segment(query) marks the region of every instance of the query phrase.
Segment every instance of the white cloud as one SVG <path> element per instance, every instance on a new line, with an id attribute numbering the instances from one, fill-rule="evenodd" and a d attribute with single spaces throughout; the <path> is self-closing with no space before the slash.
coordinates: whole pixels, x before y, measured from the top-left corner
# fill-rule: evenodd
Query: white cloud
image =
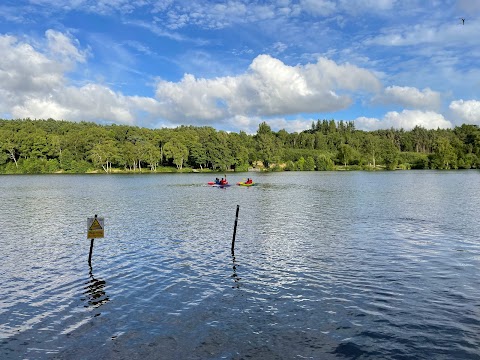
<path id="1" fill-rule="evenodd" d="M 76 63 L 86 61 L 86 52 L 79 50 L 77 41 L 66 34 L 48 30 L 43 47 L 37 49 L 11 36 L 0 36 L 0 52 L 5 55 L 0 58 L 0 99 L 1 113 L 11 113 L 13 117 L 48 118 L 95 121 L 101 120 L 132 124 L 147 121 L 159 121 L 165 124 L 221 124 L 242 116 L 251 118 L 269 116 L 283 116 L 289 114 L 331 112 L 347 108 L 353 101 L 351 97 L 357 92 L 375 92 L 381 88 L 379 80 L 369 71 L 350 64 L 338 64 L 326 58 L 319 58 L 317 62 L 304 65 L 290 66 L 268 55 L 260 55 L 254 59 L 245 73 L 235 77 L 198 78 L 187 73 L 180 82 L 158 81 L 156 88 L 156 98 L 126 96 L 103 85 L 92 83 L 80 87 L 72 86 L 66 77 L 66 72 L 71 70 Z M 281 126 L 296 131 L 304 128 L 302 121 L 282 121 Z"/>
<path id="2" fill-rule="evenodd" d="M 9 93 L 11 98 L 15 99 L 27 94 L 44 93 L 63 84 L 63 72 L 66 68 L 64 63 L 55 61 L 34 49 L 30 44 L 19 42 L 15 37 L 7 35 L 0 36 L 0 54 L 0 85 L 1 89 Z"/>
<path id="3" fill-rule="evenodd" d="M 227 120 L 227 124 L 236 131 L 240 130 L 244 131 L 249 134 L 255 134 L 257 131 L 260 123 L 265 122 L 270 126 L 273 131 L 278 131 L 284 128 L 288 133 L 296 132 L 300 132 L 311 128 L 311 126 L 313 119 L 300 119 L 288 120 L 281 117 L 265 119 L 258 117 L 254 116 L 252 117 L 240 115 L 237 115 Z"/>
<path id="4" fill-rule="evenodd" d="M 11 111 L 14 118 L 36 118 L 45 119 L 49 118 L 60 119 L 65 119 L 67 114 L 69 110 L 61 106 L 57 103 L 49 99 L 32 98 L 30 99 L 26 99 L 23 103 L 18 105 L 14 105 Z"/>
<path id="5" fill-rule="evenodd" d="M 65 72 L 71 69 L 75 62 L 85 61 L 85 53 L 81 51 L 75 46 L 76 41 L 63 34 L 49 30 L 46 33 L 46 41 L 41 49 L 36 49 L 12 36 L 0 36 L 0 53 L 4 55 L 0 57 L 0 93 L 2 97 L 0 104 L 2 113 L 8 113 L 17 118 L 53 118 L 69 120 L 106 120 L 124 123 L 133 123 L 136 101 L 115 92 L 106 87 L 95 84 L 89 84 L 79 88 L 68 85 L 68 81 L 65 77 Z"/>
<path id="6" fill-rule="evenodd" d="M 403 47 L 421 45 L 428 45 L 440 47 L 440 49 L 445 50 L 446 46 L 457 47 L 462 48 L 466 46 L 478 46 L 480 40 L 476 35 L 480 30 L 480 23 L 473 21 L 466 21 L 464 26 L 461 24 L 460 19 L 455 19 L 446 23 L 438 23 L 432 26 L 432 23 L 409 25 L 404 25 L 397 27 L 392 27 L 383 29 L 380 34 L 370 37 L 364 41 L 365 46 L 375 45 L 397 47 Z M 427 49 L 419 49 L 424 51 Z"/>
<path id="7" fill-rule="evenodd" d="M 71 0 L 70 3 L 71 8 L 76 9 L 87 8 L 89 12 L 95 13 L 108 14 L 115 12 L 120 12 L 126 14 L 130 13 L 136 9 L 143 7 L 147 4 L 145 1 L 119 0 L 88 1 L 87 5 L 85 0 Z"/>
<path id="8" fill-rule="evenodd" d="M 50 29 L 45 32 L 48 43 L 48 47 L 52 55 L 54 54 L 65 61 L 69 59 L 74 62 L 85 62 L 86 58 L 86 52 L 79 51 L 77 47 L 79 45 L 77 41 L 66 35 L 62 33 Z"/>
<path id="9" fill-rule="evenodd" d="M 314 16 L 326 17 L 334 15 L 338 15 L 347 14 L 356 17 L 360 14 L 386 14 L 396 7 L 402 8 L 403 4 L 397 0 L 300 0 L 299 5 L 301 11 Z M 295 7 L 292 3 L 291 8 Z"/>
<path id="10" fill-rule="evenodd" d="M 420 126 L 427 129 L 448 128 L 453 128 L 452 123 L 444 118 L 441 114 L 431 111 L 408 110 L 404 110 L 400 113 L 395 111 L 389 112 L 381 119 L 361 117 L 355 119 L 356 128 L 369 131 L 373 130 L 393 128 L 399 129 L 410 130 L 416 126 Z"/>
<path id="11" fill-rule="evenodd" d="M 430 43 L 437 42 L 442 38 L 439 33 L 439 29 L 434 29 L 425 25 L 415 25 L 415 26 L 400 28 L 396 28 L 384 30 L 384 33 L 367 40 L 365 43 L 368 45 L 393 46 L 409 46 L 422 43 Z"/>
<path id="12" fill-rule="evenodd" d="M 272 47 L 276 53 L 283 53 L 286 49 L 287 51 L 288 45 L 282 42 L 276 42 Z"/>
<path id="13" fill-rule="evenodd" d="M 259 4 L 250 4 L 246 5 L 243 1 L 237 1 L 231 0 L 224 3 L 216 3 L 186 2 L 180 5 L 174 3 L 165 5 L 161 7 L 161 12 L 166 15 L 165 22 L 165 26 L 170 29 L 179 29 L 189 25 L 195 25 L 203 28 L 214 29 L 220 29 L 225 28 L 237 23 L 247 23 L 276 18 L 280 11 L 284 11 L 283 7 L 278 9 L 272 4 L 265 5 Z"/>
<path id="14" fill-rule="evenodd" d="M 314 64 L 288 66 L 279 60 L 267 55 L 261 55 L 254 59 L 246 74 L 235 77 L 226 77 L 211 79 L 199 79 L 187 74 L 179 83 L 160 81 L 157 85 L 156 98 L 166 108 L 162 115 L 174 121 L 202 119 L 212 121 L 237 115 L 252 116 L 268 116 L 301 113 L 330 112 L 346 108 L 353 102 L 348 93 L 352 91 L 376 91 L 381 87 L 378 79 L 369 71 L 349 64 L 339 65 L 329 59 L 321 58 Z"/>
<path id="15" fill-rule="evenodd" d="M 393 9 L 398 2 L 397 0 L 340 0 L 339 5 L 346 11 L 354 14 L 359 13 L 378 12 L 385 11 Z"/>
<path id="16" fill-rule="evenodd" d="M 160 116 L 179 122 L 183 120 L 201 119 L 205 121 L 214 120 L 228 116 L 225 108 L 222 106 L 218 106 L 217 101 L 221 100 L 221 96 L 227 96 L 229 89 L 229 82 L 235 80 L 230 78 L 224 78 L 220 81 L 201 79 L 197 79 L 192 75 L 187 75 L 178 83 L 163 81 L 159 81 L 157 85 L 156 95 L 162 107 L 160 111 Z"/>
<path id="17" fill-rule="evenodd" d="M 336 10 L 336 4 L 334 1 L 324 0 L 300 0 L 300 4 L 303 10 L 314 15 L 327 16 L 335 12 Z"/>
<path id="18" fill-rule="evenodd" d="M 21 103 L 13 106 L 11 110 L 12 115 L 17 118 L 50 118 L 79 121 L 84 120 L 105 120 L 134 125 L 134 118 L 133 113 L 135 109 L 133 106 L 136 102 L 103 86 L 94 84 L 89 84 L 80 88 L 70 87 L 65 87 L 60 91 L 56 91 L 47 96 L 40 96 L 33 98 L 27 98 Z"/>
<path id="19" fill-rule="evenodd" d="M 466 100 L 468 101 L 461 100 L 451 101 L 449 108 L 452 111 L 454 115 L 459 117 L 463 123 L 478 124 L 480 125 L 480 101 L 474 100 Z"/>
<path id="20" fill-rule="evenodd" d="M 314 86 L 325 87 L 329 89 L 335 88 L 347 90 L 358 90 L 372 92 L 376 92 L 380 90 L 381 86 L 380 82 L 373 72 L 347 63 L 343 65 L 337 65 L 334 61 L 324 58 L 320 58 L 316 64 L 306 64 L 304 75 L 307 81 Z"/>
<path id="21" fill-rule="evenodd" d="M 154 18 L 154 22 L 149 22 L 140 20 L 126 19 L 122 20 L 125 25 L 133 25 L 142 28 L 146 29 L 156 35 L 160 37 L 165 37 L 177 41 L 185 41 L 188 39 L 179 33 L 166 31 L 163 26 L 163 19 L 158 18 Z"/>
<path id="22" fill-rule="evenodd" d="M 460 10 L 464 11 L 466 15 L 462 16 L 464 17 L 469 16 L 467 17 L 471 17 L 480 13 L 480 1 L 478 0 L 457 0 L 456 5 Z"/>
<path id="23" fill-rule="evenodd" d="M 308 129 L 311 129 L 313 119 L 300 119 L 288 120 L 284 118 L 279 118 L 275 119 L 269 119 L 265 121 L 272 129 L 274 131 L 278 131 L 283 129 L 290 133 L 297 132 L 301 132 Z M 257 128 L 258 130 L 258 125 Z"/>
<path id="24" fill-rule="evenodd" d="M 138 52 L 149 56 L 154 54 L 154 52 L 147 46 L 138 41 L 128 40 L 124 42 L 124 44 L 134 49 Z"/>
<path id="25" fill-rule="evenodd" d="M 421 91 L 419 89 L 412 87 L 408 87 L 390 86 L 385 89 L 384 93 L 374 98 L 373 102 L 376 102 L 386 104 L 398 104 L 408 108 L 423 109 L 429 109 L 434 110 L 439 108 L 441 103 L 441 96 L 439 92 L 433 91 L 429 88 L 426 88 Z"/>
<path id="26" fill-rule="evenodd" d="M 320 58 L 314 63 L 292 66 L 268 55 L 260 55 L 253 60 L 246 72 L 237 76 L 228 76 L 206 79 L 187 74 L 178 82 L 159 80 L 156 86 L 156 98 L 126 96 L 105 86 L 93 83 L 80 87 L 72 86 L 65 75 L 76 63 L 87 61 L 86 52 L 80 49 L 76 40 L 67 35 L 50 30 L 46 32 L 43 47 L 38 49 L 12 36 L 0 36 L 0 52 L 5 55 L 0 58 L 0 113 L 6 113 L 19 118 L 55 118 L 69 120 L 102 120 L 135 125 L 150 121 L 162 126 L 188 124 L 225 126 L 253 133 L 257 130 L 259 123 L 265 120 L 275 130 L 285 129 L 290 132 L 301 131 L 310 127 L 312 119 L 287 120 L 284 116 L 290 114 L 333 112 L 346 109 L 351 105 L 357 93 L 377 93 L 381 88 L 380 80 L 370 71 L 351 64 L 339 64 L 326 58 Z M 427 128 L 447 128 L 453 125 L 441 115 L 432 111 L 406 110 L 399 112 L 389 112 L 382 119 L 356 118 L 357 127 L 369 130 L 392 127 L 410 129 L 417 125 Z M 415 88 L 393 86 L 385 89 L 382 99 L 408 106 L 426 109 L 437 107 L 441 96 L 428 88 L 421 90 Z M 450 109 L 460 117 L 471 122 L 478 121 L 480 102 L 459 100 L 451 103 Z"/>

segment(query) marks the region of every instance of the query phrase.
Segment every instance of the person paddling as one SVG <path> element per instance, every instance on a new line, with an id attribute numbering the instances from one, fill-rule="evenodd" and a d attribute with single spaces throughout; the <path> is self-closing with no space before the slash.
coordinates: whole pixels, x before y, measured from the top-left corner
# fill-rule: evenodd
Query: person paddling
<path id="1" fill-rule="evenodd" d="M 220 182 L 220 185 L 224 185 L 228 184 L 228 182 L 226 178 L 226 174 L 224 179 L 223 177 Z"/>

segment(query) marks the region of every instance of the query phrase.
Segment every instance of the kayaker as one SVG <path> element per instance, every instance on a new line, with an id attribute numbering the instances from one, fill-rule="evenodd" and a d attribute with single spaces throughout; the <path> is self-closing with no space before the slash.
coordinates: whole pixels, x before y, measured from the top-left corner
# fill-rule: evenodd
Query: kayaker
<path id="1" fill-rule="evenodd" d="M 246 180 L 245 184 L 252 184 L 253 182 L 253 180 L 249 178 L 247 178 L 247 182 Z"/>
<path id="2" fill-rule="evenodd" d="M 220 179 L 217 177 L 215 180 L 215 184 L 220 184 Z"/>
<path id="3" fill-rule="evenodd" d="M 227 182 L 223 177 L 220 181 L 220 185 L 224 185 L 228 183 Z"/>

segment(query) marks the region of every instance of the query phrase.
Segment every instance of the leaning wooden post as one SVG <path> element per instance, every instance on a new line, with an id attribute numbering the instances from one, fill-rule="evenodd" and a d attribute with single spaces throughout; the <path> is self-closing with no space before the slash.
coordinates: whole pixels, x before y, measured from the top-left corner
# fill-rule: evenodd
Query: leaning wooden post
<path id="1" fill-rule="evenodd" d="M 235 221 L 234 225 L 234 229 L 232 243 L 231 249 L 232 255 L 234 255 L 234 251 L 235 241 L 238 218 L 239 210 L 239 205 L 237 205 Z"/>

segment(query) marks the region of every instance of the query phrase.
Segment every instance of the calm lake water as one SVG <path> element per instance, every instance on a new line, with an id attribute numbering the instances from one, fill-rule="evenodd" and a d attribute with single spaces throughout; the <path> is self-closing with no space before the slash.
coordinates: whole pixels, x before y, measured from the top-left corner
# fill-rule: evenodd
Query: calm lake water
<path id="1" fill-rule="evenodd" d="M 464 171 L 346 172 L 240 173 L 227 175 L 232 183 L 252 175 L 259 185 L 251 188 L 233 186 L 223 190 L 205 185 L 218 174 L 0 176 L 0 359 L 463 359 L 480 359 L 480 171 Z M 86 237 L 87 218 L 97 214 L 105 219 L 105 239 L 95 239 L 91 268 L 88 263 L 90 241 Z M 234 257 L 230 254 L 236 206 L 240 205 Z"/>

